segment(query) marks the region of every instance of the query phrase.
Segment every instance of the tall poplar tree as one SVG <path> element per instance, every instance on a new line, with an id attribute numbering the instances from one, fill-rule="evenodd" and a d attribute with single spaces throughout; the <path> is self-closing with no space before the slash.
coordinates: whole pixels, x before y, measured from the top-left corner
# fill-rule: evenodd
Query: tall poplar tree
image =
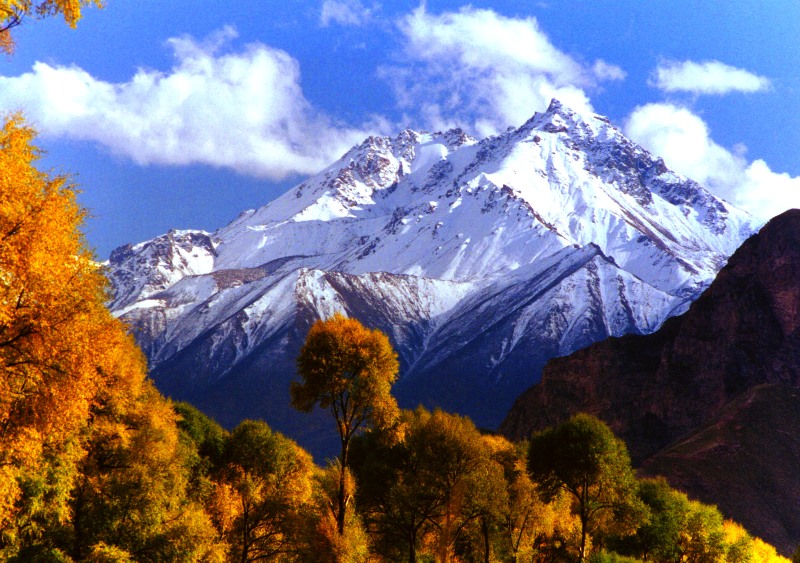
<path id="1" fill-rule="evenodd" d="M 292 406 L 303 412 L 310 412 L 317 406 L 330 411 L 336 423 L 341 445 L 339 489 L 336 512 L 339 535 L 344 533 L 348 500 L 346 489 L 349 445 L 356 432 L 367 426 L 386 428 L 394 424 L 399 416 L 399 410 L 390 390 L 397 377 L 399 367 L 397 356 L 385 334 L 379 331 L 365 328 L 360 322 L 337 313 L 329 319 L 317 321 L 311 328 L 297 360 L 298 373 L 303 381 L 291 383 Z"/>

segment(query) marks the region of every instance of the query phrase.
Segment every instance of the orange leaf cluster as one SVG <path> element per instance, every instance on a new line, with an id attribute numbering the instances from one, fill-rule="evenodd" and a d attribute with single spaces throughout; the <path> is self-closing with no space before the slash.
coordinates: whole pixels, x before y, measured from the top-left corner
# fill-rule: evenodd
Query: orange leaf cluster
<path id="1" fill-rule="evenodd" d="M 66 22 L 70 27 L 75 28 L 82 15 L 82 8 L 92 5 L 103 7 L 103 0 L 41 0 L 37 2 L 30 0 L 0 0 L 0 51 L 10 54 L 14 51 L 14 41 L 10 31 L 20 24 L 25 19 L 31 17 L 41 18 L 61 14 Z"/>
<path id="2" fill-rule="evenodd" d="M 35 132 L 16 114 L 7 119 L 0 135 L 0 468 L 0 489 L 4 492 L 0 506 L 0 521 L 10 518 L 19 493 L 14 468 L 35 469 L 48 454 L 81 456 L 81 448 L 67 448 L 76 442 L 99 404 L 109 404 L 111 395 L 137 397 L 145 376 L 145 361 L 125 329 L 105 308 L 105 280 L 78 230 L 85 212 L 78 206 L 74 187 L 63 176 L 52 177 L 36 169 L 34 164 L 40 154 L 32 143 Z"/>

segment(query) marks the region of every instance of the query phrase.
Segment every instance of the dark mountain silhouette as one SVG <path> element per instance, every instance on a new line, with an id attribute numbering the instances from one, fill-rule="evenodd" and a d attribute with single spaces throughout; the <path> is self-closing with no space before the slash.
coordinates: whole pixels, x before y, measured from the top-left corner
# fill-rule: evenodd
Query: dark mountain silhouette
<path id="1" fill-rule="evenodd" d="M 800 210 L 791 210 L 773 219 L 736 251 L 712 284 L 683 315 L 670 319 L 654 334 L 610 338 L 568 356 L 551 360 L 543 370 L 542 381 L 520 396 L 500 428 L 505 435 L 519 439 L 581 411 L 599 416 L 628 444 L 633 460 L 648 474 L 662 474 L 674 484 L 706 502 L 718 504 L 726 516 L 743 523 L 752 532 L 789 554 L 800 541 L 800 515 L 797 511 L 800 474 L 793 470 L 800 464 L 800 401 L 797 390 L 800 374 Z"/>

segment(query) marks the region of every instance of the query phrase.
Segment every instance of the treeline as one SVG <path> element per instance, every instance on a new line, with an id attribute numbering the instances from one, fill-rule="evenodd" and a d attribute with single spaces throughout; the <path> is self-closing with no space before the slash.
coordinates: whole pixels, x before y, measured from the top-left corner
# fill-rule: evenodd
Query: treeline
<path id="1" fill-rule="evenodd" d="M 246 421 L 229 433 L 187 404 L 178 404 L 181 430 L 192 439 L 196 453 L 192 480 L 232 561 L 371 561 L 532 562 L 581 561 L 583 555 L 595 562 L 636 560 L 663 562 L 748 562 L 785 561 L 773 547 L 749 535 L 740 525 L 725 519 L 715 507 L 692 501 L 661 479 L 635 479 L 624 445 L 598 420 L 582 414 L 533 438 L 530 443 L 514 444 L 499 436 L 481 433 L 467 417 L 422 408 L 400 412 L 399 429 L 366 431 L 353 440 L 346 480 L 347 524 L 342 535 L 337 528 L 338 460 L 323 469 L 313 465 L 308 455 L 290 440 L 270 430 L 263 422 Z"/>

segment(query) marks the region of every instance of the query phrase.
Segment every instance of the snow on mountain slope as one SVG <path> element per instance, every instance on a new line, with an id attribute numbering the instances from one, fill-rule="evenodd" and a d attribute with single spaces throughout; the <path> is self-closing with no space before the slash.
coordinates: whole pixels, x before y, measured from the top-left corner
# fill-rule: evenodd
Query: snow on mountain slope
<path id="1" fill-rule="evenodd" d="M 113 288 L 112 310 L 139 328 L 136 334 L 150 359 L 156 381 L 177 397 L 194 398 L 230 424 L 246 416 L 260 416 L 291 433 L 294 423 L 286 408 L 295 355 L 310 323 L 339 309 L 389 333 L 401 359 L 401 379 L 397 388 L 404 405 L 437 404 L 468 414 L 487 427 L 499 422 L 515 397 L 537 379 L 543 362 L 610 335 L 652 332 L 669 316 L 685 309 L 754 228 L 751 218 L 704 190 L 701 186 L 668 170 L 664 162 L 625 138 L 605 117 L 577 114 L 554 100 L 546 112 L 536 115 L 520 127 L 478 142 L 459 130 L 431 134 L 405 130 L 394 138 L 370 137 L 333 164 L 260 209 L 248 211 L 215 233 L 178 231 L 141 244 L 115 250 L 108 265 Z M 271 396 L 255 398 L 247 389 L 269 386 Z"/>
<path id="2" fill-rule="evenodd" d="M 150 296 L 166 289 L 186 276 L 208 274 L 213 270 L 215 253 L 214 244 L 209 234 L 203 231 L 172 231 L 158 238 L 135 245 L 126 245 L 113 250 L 109 262 L 115 266 L 109 272 L 114 296 L 108 307 L 117 312 L 128 305 L 147 300 Z"/>

